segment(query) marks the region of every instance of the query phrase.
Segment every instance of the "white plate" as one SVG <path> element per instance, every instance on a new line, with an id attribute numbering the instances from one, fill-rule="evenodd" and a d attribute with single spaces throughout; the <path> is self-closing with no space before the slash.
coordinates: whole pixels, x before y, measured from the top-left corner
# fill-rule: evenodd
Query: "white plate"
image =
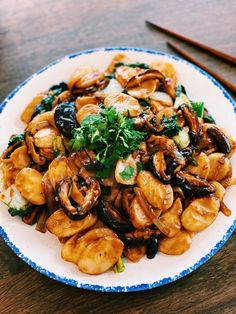
<path id="1" fill-rule="evenodd" d="M 152 261 L 144 258 L 138 263 L 126 262 L 126 270 L 122 273 L 116 274 L 112 271 L 96 276 L 87 275 L 79 272 L 76 266 L 61 259 L 60 255 L 61 245 L 55 236 L 49 233 L 43 234 L 35 231 L 34 227 L 22 223 L 20 219 L 11 217 L 8 213 L 4 205 L 0 205 L 0 233 L 4 240 L 17 255 L 35 269 L 53 279 L 81 288 L 101 291 L 116 292 L 134 291 L 150 289 L 176 280 L 188 274 L 203 264 L 217 252 L 229 238 L 235 228 L 235 215 L 236 187 L 230 187 L 225 198 L 226 205 L 234 211 L 231 216 L 227 217 L 220 213 L 214 223 L 208 228 L 194 237 L 191 248 L 181 256 L 169 256 L 159 253 Z M 236 120 L 235 116 L 236 104 L 222 86 L 206 73 L 197 67 L 179 58 L 155 51 L 136 48 L 121 47 L 123 48 L 102 48 L 79 52 L 56 61 L 39 71 L 21 84 L 6 98 L 0 106 L 0 134 L 1 138 L 0 151 L 4 149 L 11 134 L 21 133 L 25 126 L 20 120 L 20 114 L 23 109 L 36 94 L 47 89 L 51 86 L 62 81 L 67 81 L 74 70 L 78 65 L 86 63 L 93 65 L 101 70 L 105 69 L 114 55 L 123 51 L 126 55 L 139 61 L 148 63 L 155 60 L 164 60 L 173 64 L 178 73 L 180 83 L 184 85 L 191 99 L 198 101 L 202 100 L 219 125 L 225 127 L 236 139 Z M 236 158 L 232 158 L 233 170 L 236 170 Z"/>

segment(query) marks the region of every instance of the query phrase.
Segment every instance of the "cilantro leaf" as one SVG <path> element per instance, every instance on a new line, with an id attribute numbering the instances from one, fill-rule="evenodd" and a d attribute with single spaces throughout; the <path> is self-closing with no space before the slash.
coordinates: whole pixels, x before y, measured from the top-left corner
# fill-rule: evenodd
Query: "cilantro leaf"
<path id="1" fill-rule="evenodd" d="M 8 147 L 9 147 L 17 142 L 24 141 L 24 134 L 16 134 L 18 135 L 13 135 L 10 139 L 8 143 Z"/>
<path id="2" fill-rule="evenodd" d="M 201 118 L 203 117 L 204 109 L 204 102 L 191 102 L 191 105 L 193 109 L 197 116 Z"/>
<path id="3" fill-rule="evenodd" d="M 119 173 L 120 177 L 125 180 L 130 180 L 132 177 L 134 173 L 134 167 L 132 166 L 127 166 L 123 171 Z"/>
<path id="4" fill-rule="evenodd" d="M 108 108 L 102 109 L 101 113 L 96 115 L 88 115 L 81 123 L 79 128 L 74 129 L 72 133 L 73 137 L 69 143 L 72 150 L 80 150 L 84 148 L 93 150 L 96 154 L 96 160 L 100 163 L 102 167 L 96 171 L 96 176 L 102 178 L 108 177 L 114 168 L 116 160 L 126 157 L 130 153 L 139 148 L 141 142 L 145 139 L 146 133 L 136 130 L 132 119 L 124 116 L 120 113 L 116 111 L 114 107 L 110 107 Z"/>
<path id="5" fill-rule="evenodd" d="M 164 116 L 166 115 L 163 115 L 161 123 L 164 125 L 164 132 L 163 132 L 166 136 L 173 137 L 173 136 L 178 134 L 181 129 L 182 131 L 182 128 L 177 124 L 177 120 L 178 116 L 176 115 L 171 116 L 173 117 L 167 118 Z"/>
<path id="6" fill-rule="evenodd" d="M 148 167 L 146 163 L 142 162 L 137 162 L 137 168 L 138 172 L 142 171 L 143 170 L 147 170 Z"/>
<path id="7" fill-rule="evenodd" d="M 18 216 L 23 217 L 27 216 L 31 214 L 34 208 L 34 206 L 32 205 L 27 206 L 25 209 L 18 208 L 14 208 L 10 207 L 8 210 L 9 214 L 12 216 Z"/>
<path id="8" fill-rule="evenodd" d="M 176 97 L 179 97 L 182 92 L 184 94 L 187 95 L 185 87 L 183 85 L 179 84 L 176 88 Z"/>

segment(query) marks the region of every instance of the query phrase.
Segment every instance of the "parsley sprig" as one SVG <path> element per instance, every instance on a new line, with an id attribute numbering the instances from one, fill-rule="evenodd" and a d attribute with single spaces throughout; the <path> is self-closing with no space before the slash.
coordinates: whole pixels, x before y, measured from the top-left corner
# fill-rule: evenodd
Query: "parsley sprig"
<path id="1" fill-rule="evenodd" d="M 177 118 L 178 118 L 177 114 L 170 117 L 171 118 L 166 118 L 165 115 L 163 115 L 161 123 L 164 125 L 164 132 L 163 132 L 166 136 L 173 137 L 175 135 L 177 135 L 182 128 L 177 124 Z"/>
<path id="2" fill-rule="evenodd" d="M 114 168 L 115 162 L 119 159 L 128 157 L 128 154 L 139 148 L 140 144 L 144 139 L 146 133 L 136 130 L 132 119 L 117 112 L 114 107 L 102 109 L 101 113 L 96 115 L 88 115 L 81 123 L 80 127 L 75 129 L 72 133 L 74 138 L 70 140 L 71 150 L 80 150 L 84 148 L 91 149 L 95 151 L 97 161 L 101 163 L 102 169 L 96 171 L 96 176 L 102 178 L 107 178 Z"/>

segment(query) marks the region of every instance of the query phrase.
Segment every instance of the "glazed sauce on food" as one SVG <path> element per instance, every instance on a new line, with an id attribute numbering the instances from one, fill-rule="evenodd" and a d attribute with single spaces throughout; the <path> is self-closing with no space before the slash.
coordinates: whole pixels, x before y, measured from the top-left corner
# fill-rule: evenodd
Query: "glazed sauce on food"
<path id="1" fill-rule="evenodd" d="M 226 216 L 231 216 L 231 210 L 223 203 L 225 202 L 221 202 L 220 207 L 220 211 Z"/>

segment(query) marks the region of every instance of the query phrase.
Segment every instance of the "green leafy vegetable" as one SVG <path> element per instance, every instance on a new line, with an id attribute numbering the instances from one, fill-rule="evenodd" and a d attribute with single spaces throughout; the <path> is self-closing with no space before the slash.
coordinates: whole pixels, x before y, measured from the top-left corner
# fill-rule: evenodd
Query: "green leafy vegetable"
<path id="1" fill-rule="evenodd" d="M 61 94 L 63 91 L 68 90 L 67 84 L 63 82 L 61 82 L 61 83 L 57 85 L 52 85 L 54 86 L 50 87 L 49 92 L 50 90 L 53 94 L 53 95 L 57 96 Z"/>
<path id="2" fill-rule="evenodd" d="M 57 136 L 53 138 L 53 150 L 54 156 L 55 158 L 59 156 L 60 154 L 61 156 L 65 155 L 65 148 L 63 144 L 62 138 L 59 136 Z"/>
<path id="3" fill-rule="evenodd" d="M 34 206 L 32 205 L 31 205 L 27 206 L 27 207 L 23 209 L 19 208 L 14 208 L 10 207 L 8 210 L 9 214 L 12 216 L 18 216 L 23 217 L 27 216 L 31 214 L 34 208 Z"/>
<path id="4" fill-rule="evenodd" d="M 216 124 L 216 122 L 213 117 L 209 114 L 207 113 L 208 114 L 203 114 L 203 118 L 204 122 L 209 123 Z"/>
<path id="5" fill-rule="evenodd" d="M 126 180 L 130 180 L 132 177 L 134 173 L 134 167 L 130 166 L 126 166 L 128 167 L 124 167 L 126 168 L 121 172 L 118 174 L 120 175 L 122 179 Z"/>
<path id="6" fill-rule="evenodd" d="M 142 162 L 137 162 L 137 168 L 138 172 L 142 171 L 143 170 L 147 170 L 148 167 L 146 163 Z"/>
<path id="7" fill-rule="evenodd" d="M 197 116 L 201 118 L 203 117 L 204 109 L 204 102 L 191 102 L 191 105 L 194 111 L 197 115 Z"/>
<path id="8" fill-rule="evenodd" d="M 198 166 L 198 163 L 195 157 L 193 156 L 191 156 L 188 161 L 189 161 L 190 164 L 194 166 Z"/>
<path id="9" fill-rule="evenodd" d="M 139 99 L 139 104 L 142 106 L 146 107 L 150 107 L 150 105 L 148 101 L 144 99 Z"/>
<path id="10" fill-rule="evenodd" d="M 179 84 L 176 89 L 176 97 L 179 97 L 181 94 L 182 93 L 186 95 L 187 95 L 185 88 L 183 85 Z"/>
<path id="11" fill-rule="evenodd" d="M 125 266 L 121 257 L 120 257 L 118 261 L 113 268 L 113 270 L 115 273 L 119 273 L 124 271 L 125 270 Z"/>
<path id="12" fill-rule="evenodd" d="M 115 79 L 115 73 L 112 73 L 105 76 L 105 77 L 109 79 Z"/>
<path id="13" fill-rule="evenodd" d="M 181 129 L 182 131 L 182 128 L 177 124 L 177 120 L 178 116 L 176 115 L 171 116 L 170 118 L 166 118 L 163 114 L 162 121 L 161 123 L 164 125 L 164 132 L 163 132 L 166 136 L 173 137 L 173 136 L 178 134 Z"/>
<path id="14" fill-rule="evenodd" d="M 33 117 L 36 116 L 36 115 L 46 111 L 50 111 L 52 108 L 53 103 L 55 99 L 55 96 L 53 95 L 48 95 L 48 96 L 42 99 L 41 104 L 37 105 L 35 109 Z"/>
<path id="15" fill-rule="evenodd" d="M 115 68 L 122 66 L 126 66 L 134 68 L 137 67 L 144 69 L 149 69 L 149 65 L 144 63 L 140 63 L 138 62 L 129 64 L 121 62 L 119 62 L 115 64 Z"/>
<path id="16" fill-rule="evenodd" d="M 8 143 L 8 147 L 9 147 L 17 142 L 25 141 L 24 140 L 24 134 L 16 134 L 18 135 L 13 135 L 10 139 Z"/>
<path id="17" fill-rule="evenodd" d="M 116 112 L 115 107 L 111 107 L 103 109 L 99 115 L 89 115 L 81 122 L 81 126 L 73 130 L 73 139 L 69 142 L 72 150 L 80 150 L 84 148 L 95 150 L 97 161 L 101 163 L 104 169 L 96 170 L 96 176 L 103 178 L 107 178 L 114 168 L 114 165 L 117 160 L 121 158 L 125 158 L 128 154 L 139 148 L 141 142 L 144 140 L 146 134 L 147 133 L 135 130 L 134 122 L 131 118 L 123 116 L 121 113 Z"/>

